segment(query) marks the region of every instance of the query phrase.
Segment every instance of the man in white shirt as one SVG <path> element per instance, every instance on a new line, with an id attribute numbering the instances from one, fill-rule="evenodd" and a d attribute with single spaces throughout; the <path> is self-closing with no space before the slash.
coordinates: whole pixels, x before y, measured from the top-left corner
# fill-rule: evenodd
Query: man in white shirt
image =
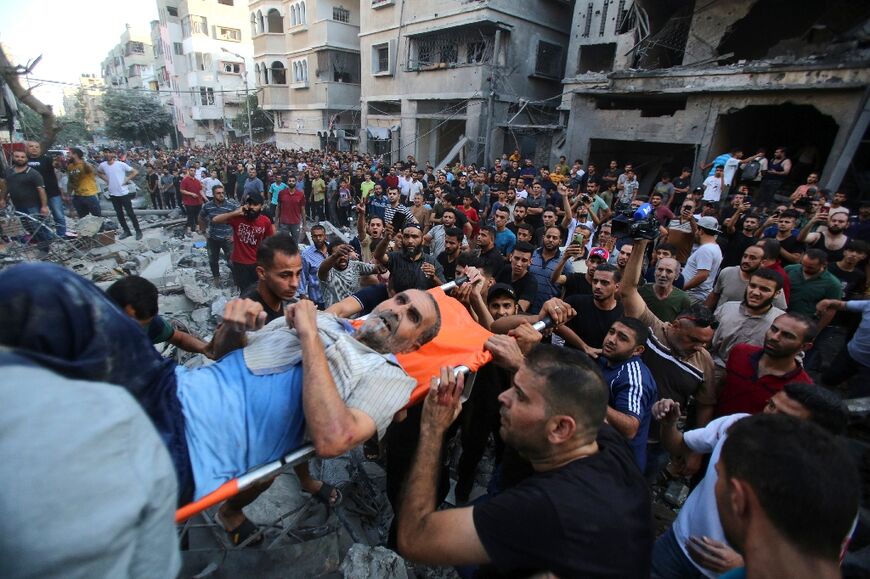
<path id="1" fill-rule="evenodd" d="M 724 175 L 724 165 L 717 165 L 713 175 L 706 178 L 703 183 L 704 188 L 703 199 L 706 202 L 714 202 L 718 203 L 726 186 Z"/>
<path id="2" fill-rule="evenodd" d="M 718 223 L 715 217 L 709 216 L 704 216 L 697 220 L 697 229 L 695 235 L 695 240 L 698 246 L 689 257 L 683 271 L 685 282 L 683 288 L 688 294 L 693 303 L 704 302 L 712 289 L 722 261 L 722 250 L 716 242 L 716 235 L 720 233 Z"/>
<path id="3" fill-rule="evenodd" d="M 117 154 L 107 149 L 103 152 L 106 160 L 99 164 L 97 171 L 97 176 L 107 183 L 109 195 L 119 223 L 124 232 L 118 239 L 125 239 L 132 235 L 124 215 L 124 210 L 132 222 L 136 233 L 136 240 L 143 239 L 139 223 L 132 207 L 132 200 L 135 195 L 128 186 L 132 180 L 139 172 L 122 161 L 117 160 Z"/>
<path id="4" fill-rule="evenodd" d="M 408 186 L 408 198 L 409 202 L 413 204 L 416 196 L 423 193 L 424 187 L 422 182 L 418 179 L 418 175 L 416 173 L 411 176 L 411 180 Z"/>
<path id="5" fill-rule="evenodd" d="M 212 190 L 214 186 L 219 186 L 223 187 L 223 183 L 217 178 L 217 171 L 213 169 L 210 173 L 210 175 L 203 180 L 205 196 L 212 200 L 213 196 Z"/>

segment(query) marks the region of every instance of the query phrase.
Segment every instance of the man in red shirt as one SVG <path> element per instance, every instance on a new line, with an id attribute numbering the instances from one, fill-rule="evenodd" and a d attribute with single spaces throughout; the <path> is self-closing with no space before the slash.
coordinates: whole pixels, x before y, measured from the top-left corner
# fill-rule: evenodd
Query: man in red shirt
<path id="1" fill-rule="evenodd" d="M 305 194 L 295 186 L 295 179 L 293 185 L 285 188 L 278 194 L 278 231 L 288 231 L 297 243 L 301 242 L 301 228 L 305 218 Z"/>
<path id="2" fill-rule="evenodd" d="M 238 289 L 243 292 L 258 281 L 256 270 L 256 255 L 260 244 L 264 238 L 272 236 L 274 232 L 273 224 L 269 218 L 262 214 L 264 201 L 262 195 L 258 193 L 251 193 L 240 208 L 232 212 L 214 216 L 211 222 L 217 224 L 226 223 L 233 227 L 233 249 L 231 257 L 233 277 Z"/>
<path id="3" fill-rule="evenodd" d="M 182 200 L 187 216 L 187 231 L 188 235 L 192 234 L 196 228 L 200 211 L 203 205 L 207 200 L 204 194 L 202 182 L 197 179 L 195 175 L 196 169 L 192 165 L 180 184 L 180 188 L 182 195 Z"/>
<path id="4" fill-rule="evenodd" d="M 472 238 L 476 239 L 480 229 L 479 212 L 472 205 L 473 197 L 469 195 L 463 197 L 462 201 L 463 205 L 462 210 L 463 214 L 468 218 L 468 222 L 472 225 Z"/>
<path id="5" fill-rule="evenodd" d="M 796 313 L 785 313 L 775 319 L 766 333 L 763 347 L 741 344 L 734 346 L 728 358 L 726 369 L 727 374 L 715 411 L 716 417 L 739 413 L 755 414 L 762 411 L 770 398 L 790 382 L 813 383 L 812 379 L 805 371 L 796 357 L 799 353 L 809 350 L 818 331 L 816 324 L 810 317 Z"/>

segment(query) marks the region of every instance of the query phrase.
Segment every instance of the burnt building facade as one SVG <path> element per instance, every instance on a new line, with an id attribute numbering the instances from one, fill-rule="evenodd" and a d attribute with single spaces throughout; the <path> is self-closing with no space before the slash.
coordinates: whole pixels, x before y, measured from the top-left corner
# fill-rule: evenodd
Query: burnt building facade
<path id="1" fill-rule="evenodd" d="M 612 158 L 621 163 L 632 162 L 642 178 L 642 190 L 648 190 L 664 170 L 677 174 L 682 166 L 693 167 L 696 181 L 704 179 L 697 167 L 722 153 L 739 147 L 748 155 L 764 147 L 770 155 L 776 147 L 786 147 L 795 166 L 791 180 L 799 184 L 809 171 L 820 171 L 822 187 L 846 190 L 855 200 L 869 194 L 867 161 L 870 156 L 868 85 L 870 78 L 870 4 L 840 0 L 824 2 L 765 0 L 578 0 L 575 5 L 561 109 L 567 137 L 553 152 L 605 166 Z"/>

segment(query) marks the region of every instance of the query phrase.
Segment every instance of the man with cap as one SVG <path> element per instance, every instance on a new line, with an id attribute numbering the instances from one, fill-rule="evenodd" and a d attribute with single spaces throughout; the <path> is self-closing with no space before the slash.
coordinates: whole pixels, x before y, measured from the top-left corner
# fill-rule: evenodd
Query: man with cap
<path id="1" fill-rule="evenodd" d="M 685 281 L 683 289 L 686 291 L 693 303 L 704 302 L 712 289 L 722 261 L 722 252 L 720 247 L 716 242 L 716 235 L 720 233 L 717 218 L 710 216 L 702 216 L 697 222 L 697 227 L 695 233 L 695 240 L 698 246 L 692 253 L 686 263 L 683 274 Z"/>
<path id="2" fill-rule="evenodd" d="M 518 302 L 516 294 L 512 286 L 506 283 L 495 283 L 490 288 L 487 294 L 487 308 L 494 321 L 506 316 L 515 315 L 519 313 Z"/>
<path id="3" fill-rule="evenodd" d="M 604 247 L 593 247 L 585 261 L 586 267 L 585 273 L 578 272 L 563 274 L 565 263 L 582 249 L 569 245 L 562 254 L 562 258 L 551 276 L 551 281 L 557 285 L 564 287 L 565 298 L 572 295 L 592 295 L 592 281 L 596 268 L 603 263 L 607 263 L 611 255 Z"/>
<path id="4" fill-rule="evenodd" d="M 211 224 L 229 224 L 233 229 L 233 248 L 231 257 L 233 278 L 239 290 L 243 292 L 258 281 L 258 277 L 256 268 L 258 248 L 263 239 L 274 235 L 274 228 L 271 220 L 262 213 L 264 202 L 262 194 L 258 193 L 252 193 L 247 195 L 243 205 L 234 211 L 213 216 L 211 220 Z"/>

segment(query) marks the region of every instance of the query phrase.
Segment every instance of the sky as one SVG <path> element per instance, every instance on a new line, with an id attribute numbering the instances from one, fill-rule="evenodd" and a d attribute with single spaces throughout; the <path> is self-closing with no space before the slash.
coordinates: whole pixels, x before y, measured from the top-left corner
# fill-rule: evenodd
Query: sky
<path id="1" fill-rule="evenodd" d="M 77 83 L 81 73 L 93 73 L 100 77 L 100 64 L 112 48 L 118 43 L 127 23 L 149 30 L 151 21 L 159 18 L 155 0 L 117 0 L 110 2 L 91 0 L 76 0 L 68 3 L 55 0 L 30 0 L 24 1 L 0 0 L 0 42 L 15 64 L 24 64 L 42 54 L 42 58 L 33 71 L 32 78 Z M 33 91 L 36 96 L 59 111 L 62 103 L 64 85 L 43 83 Z M 30 80 L 30 87 L 39 83 Z"/>

